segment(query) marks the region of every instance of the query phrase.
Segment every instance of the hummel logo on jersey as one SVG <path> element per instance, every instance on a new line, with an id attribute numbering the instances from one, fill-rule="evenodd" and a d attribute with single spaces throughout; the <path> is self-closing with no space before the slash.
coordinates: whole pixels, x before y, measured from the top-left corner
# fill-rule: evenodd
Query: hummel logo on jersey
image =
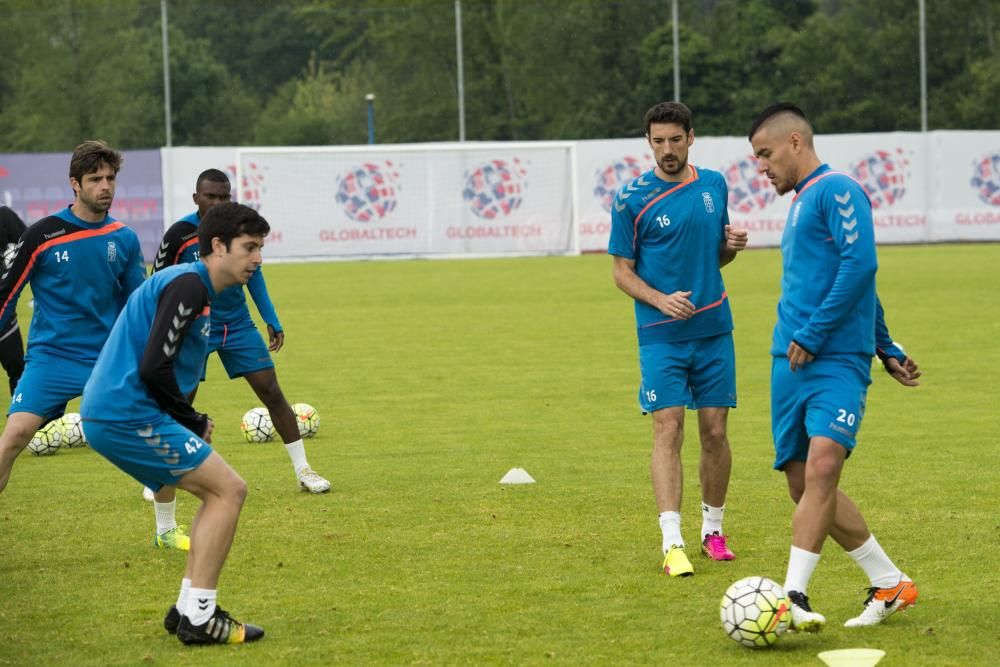
<path id="1" fill-rule="evenodd" d="M 178 307 L 178 314 L 173 317 L 171 329 L 167 333 L 167 337 L 169 342 L 165 342 L 162 349 L 167 357 L 171 357 L 175 355 L 177 351 L 177 342 L 180 336 L 180 331 L 184 324 L 186 319 L 193 312 L 193 308 L 185 308 L 182 302 Z"/>
<path id="2" fill-rule="evenodd" d="M 845 191 L 842 195 L 835 194 L 834 197 L 838 203 L 842 205 L 846 205 L 850 201 L 851 197 L 849 191 Z"/>
<path id="3" fill-rule="evenodd" d="M 108 262 L 114 262 L 116 258 L 116 246 L 113 241 L 109 241 L 107 249 L 108 255 Z"/>
<path id="4" fill-rule="evenodd" d="M 707 192 L 703 192 L 702 195 L 705 208 L 707 213 L 713 213 L 715 210 L 714 202 L 711 194 Z"/>
<path id="5" fill-rule="evenodd" d="M 166 257 L 166 253 L 168 245 L 166 241 L 162 241 L 160 247 L 155 259 L 154 263 L 154 267 L 157 269 L 161 268 L 164 264 Z"/>
<path id="6" fill-rule="evenodd" d="M 58 237 L 67 233 L 67 230 L 64 228 L 50 234 L 43 234 L 44 239 L 50 239 Z"/>

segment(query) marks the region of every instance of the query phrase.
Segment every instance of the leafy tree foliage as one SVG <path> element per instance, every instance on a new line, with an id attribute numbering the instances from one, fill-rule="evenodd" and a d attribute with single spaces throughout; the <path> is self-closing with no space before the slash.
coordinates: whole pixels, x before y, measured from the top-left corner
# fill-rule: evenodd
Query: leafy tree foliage
<path id="1" fill-rule="evenodd" d="M 459 127 L 455 0 L 169 0 L 171 104 L 175 145 L 354 144 L 367 141 L 366 94 L 373 93 L 379 143 L 458 140 Z M 693 109 L 700 135 L 742 135 L 757 109 L 780 98 L 798 101 L 811 115 L 822 133 L 920 129 L 918 2 L 909 0 L 685 0 L 680 2 L 681 96 Z M 466 137 L 471 140 L 579 139 L 638 135 L 644 109 L 674 95 L 671 3 L 660 0 L 461 0 Z M 66 151 L 87 137 L 102 137 L 123 148 L 156 147 L 165 143 L 160 0 L 3 0 L 0 13 L 0 151 Z M 1000 56 L 996 42 L 1000 0 L 927 0 L 929 128 L 995 128 L 1000 100 Z"/>

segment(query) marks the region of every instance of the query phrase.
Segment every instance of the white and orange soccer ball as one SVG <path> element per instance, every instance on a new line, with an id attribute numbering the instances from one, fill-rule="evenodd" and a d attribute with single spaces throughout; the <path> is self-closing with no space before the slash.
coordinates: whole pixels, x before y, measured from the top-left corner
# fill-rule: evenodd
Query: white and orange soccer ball
<path id="1" fill-rule="evenodd" d="M 299 433 L 302 438 L 309 438 L 314 436 L 318 431 L 320 424 L 320 418 L 317 411 L 311 406 L 305 403 L 296 403 L 291 406 L 295 415 Z"/>
<path id="2" fill-rule="evenodd" d="M 744 646 L 752 648 L 761 648 L 773 645 L 788 628 L 791 620 L 790 607 L 781 586 L 772 580 L 758 576 L 751 576 L 740 580 L 732 584 L 726 591 L 721 601 L 720 612 L 722 625 L 728 637 Z"/>

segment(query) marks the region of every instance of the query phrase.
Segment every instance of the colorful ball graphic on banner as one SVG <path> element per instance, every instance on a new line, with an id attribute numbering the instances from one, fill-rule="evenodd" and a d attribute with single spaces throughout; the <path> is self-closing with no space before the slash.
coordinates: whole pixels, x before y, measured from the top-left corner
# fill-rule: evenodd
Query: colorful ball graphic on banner
<path id="1" fill-rule="evenodd" d="M 853 175 L 864 187 L 871 200 L 873 209 L 877 209 L 897 203 L 905 194 L 907 182 L 909 161 L 905 158 L 902 149 L 897 148 L 894 152 L 879 150 L 863 158 L 853 166 L 852 171 Z"/>
<path id="2" fill-rule="evenodd" d="M 992 206 L 1000 206 L 1000 151 L 992 154 L 986 155 L 974 162 L 974 175 L 969 184 L 976 190 L 980 200 Z"/>
<path id="3" fill-rule="evenodd" d="M 365 163 L 353 168 L 338 178 L 335 198 L 349 218 L 357 222 L 368 222 L 376 218 L 381 219 L 394 210 L 398 202 L 398 173 L 394 171 L 392 162 L 387 161 L 383 164 Z"/>
<path id="4" fill-rule="evenodd" d="M 621 186 L 640 176 L 651 167 L 642 163 L 641 159 L 630 156 L 625 156 L 620 159 L 612 161 L 596 171 L 596 183 L 593 191 L 594 195 L 600 202 L 605 211 L 611 212 L 612 204 Z M 651 161 L 647 156 L 647 162 Z"/>
<path id="5" fill-rule="evenodd" d="M 527 183 L 524 177 L 526 173 L 517 157 L 509 161 L 495 159 L 465 173 L 465 183 L 463 191 L 463 199 L 470 203 L 470 208 L 477 217 L 489 220 L 508 215 L 514 210 L 520 207 Z"/>
<path id="6" fill-rule="evenodd" d="M 235 196 L 233 200 L 260 211 L 264 189 L 264 175 L 260 165 L 252 162 L 244 166 L 241 185 L 235 188 Z M 233 184 L 236 180 L 236 165 L 230 165 L 226 170 Z"/>
<path id="7" fill-rule="evenodd" d="M 752 155 L 748 155 L 742 159 L 729 165 L 722 170 L 729 190 L 729 207 L 734 210 L 745 214 L 764 209 L 775 200 L 777 194 L 774 188 L 766 176 L 758 171 L 758 162 Z"/>

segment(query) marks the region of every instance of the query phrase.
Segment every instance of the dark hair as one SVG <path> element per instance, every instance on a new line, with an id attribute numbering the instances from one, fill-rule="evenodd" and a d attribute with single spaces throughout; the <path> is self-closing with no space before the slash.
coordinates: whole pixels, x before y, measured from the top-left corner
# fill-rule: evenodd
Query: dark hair
<path id="1" fill-rule="evenodd" d="M 692 128 L 692 115 L 690 110 L 687 106 L 680 102 L 669 101 L 659 103 L 648 110 L 644 117 L 644 124 L 646 136 L 649 134 L 651 124 L 656 123 L 676 123 L 681 125 L 685 132 L 690 132 Z"/>
<path id="2" fill-rule="evenodd" d="M 198 177 L 196 183 L 196 191 L 200 189 L 202 182 L 207 180 L 213 182 L 230 184 L 230 180 L 226 174 L 220 170 L 211 168 L 202 172 Z"/>
<path id="3" fill-rule="evenodd" d="M 198 226 L 198 236 L 200 252 L 203 256 L 210 254 L 212 250 L 212 238 L 219 238 L 229 250 L 232 239 L 244 234 L 252 236 L 266 236 L 270 230 L 270 226 L 267 222 L 256 210 L 245 205 L 233 202 L 227 202 L 218 204 L 210 208 L 202 218 Z"/>
<path id="4" fill-rule="evenodd" d="M 82 143 L 75 148 L 70 161 L 69 176 L 81 182 L 85 174 L 97 172 L 102 162 L 106 164 L 114 170 L 115 174 L 119 172 L 123 159 L 122 154 L 112 148 L 106 143 L 100 140 L 89 140 Z"/>
<path id="5" fill-rule="evenodd" d="M 808 119 L 802 109 L 790 102 L 780 102 L 771 105 L 761 111 L 751 125 L 747 138 L 751 141 L 753 137 L 763 124 L 773 116 L 784 113 L 791 113 L 800 118 L 808 124 Z"/>

